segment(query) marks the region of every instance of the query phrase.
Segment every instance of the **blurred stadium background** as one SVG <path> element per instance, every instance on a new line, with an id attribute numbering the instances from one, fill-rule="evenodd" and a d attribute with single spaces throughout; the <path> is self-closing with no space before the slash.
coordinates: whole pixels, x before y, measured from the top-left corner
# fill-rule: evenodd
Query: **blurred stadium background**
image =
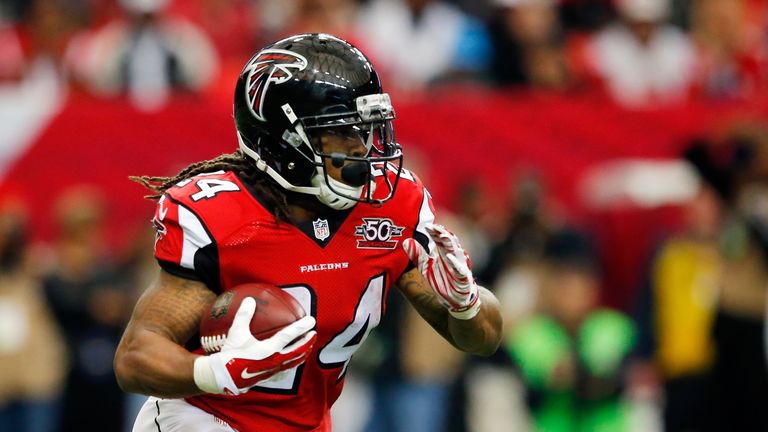
<path id="1" fill-rule="evenodd" d="M 768 431 L 765 318 L 768 269 L 768 0 L 1 0 L 0 5 L 0 431 L 127 431 L 143 398 L 121 393 L 110 369 L 114 350 L 136 298 L 154 275 L 150 218 L 154 207 L 127 175 L 169 175 L 192 162 L 234 150 L 236 143 L 231 114 L 232 87 L 243 64 L 262 44 L 298 32 L 329 32 L 352 41 L 371 57 L 396 105 L 396 133 L 406 153 L 406 167 L 418 172 L 432 192 L 444 223 L 456 231 L 469 249 L 477 278 L 501 299 L 506 319 L 504 344 L 492 359 L 467 358 L 448 347 L 395 295 L 389 299 L 388 318 L 353 360 L 344 394 L 334 410 L 335 431 L 479 432 L 512 431 Z"/>

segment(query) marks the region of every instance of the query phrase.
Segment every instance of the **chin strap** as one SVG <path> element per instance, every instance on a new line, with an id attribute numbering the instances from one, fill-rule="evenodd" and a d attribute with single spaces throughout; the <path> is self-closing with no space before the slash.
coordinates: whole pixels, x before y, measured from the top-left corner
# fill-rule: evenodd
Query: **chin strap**
<path id="1" fill-rule="evenodd" d="M 316 196 L 320 202 L 333 209 L 338 210 L 345 210 L 354 206 L 358 202 L 334 192 L 335 190 L 349 196 L 360 196 L 363 191 L 363 186 L 351 186 L 327 176 L 328 183 L 327 184 L 322 173 L 317 173 L 312 179 L 312 185 L 318 188 L 321 192 Z M 329 182 L 331 186 L 329 188 Z"/>
<path id="2" fill-rule="evenodd" d="M 316 196 L 320 202 L 329 207 L 336 210 L 345 210 L 354 206 L 358 202 L 353 199 L 337 194 L 334 190 L 338 191 L 350 197 L 358 197 L 362 195 L 363 190 L 363 186 L 351 186 L 329 177 L 327 184 L 321 167 L 311 180 L 312 186 L 297 186 L 290 183 L 264 161 L 260 158 L 259 154 L 247 146 L 239 133 L 237 133 L 240 150 L 253 160 L 257 169 L 267 174 L 283 188 L 289 191 L 302 193 Z M 372 180 L 368 186 L 372 188 L 371 195 L 375 189 L 375 184 Z"/>

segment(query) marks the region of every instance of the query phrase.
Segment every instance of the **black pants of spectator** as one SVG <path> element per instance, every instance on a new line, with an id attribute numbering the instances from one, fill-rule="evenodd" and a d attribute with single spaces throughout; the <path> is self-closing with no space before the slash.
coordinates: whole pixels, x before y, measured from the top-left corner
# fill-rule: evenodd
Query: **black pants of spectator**
<path id="1" fill-rule="evenodd" d="M 712 419 L 710 414 L 713 410 L 713 382 L 710 374 L 700 374 L 676 378 L 666 381 L 665 386 L 664 427 L 665 432 L 699 432 L 711 430 Z"/>
<path id="2" fill-rule="evenodd" d="M 69 377 L 63 397 L 60 432 L 122 432 L 124 423 L 123 419 L 124 405 L 124 395 L 117 385 L 114 379 L 97 381 L 91 380 L 74 371 Z"/>
<path id="3" fill-rule="evenodd" d="M 714 330 L 717 358 L 713 369 L 714 405 L 711 411 L 713 418 L 711 430 L 722 431 L 768 431 L 768 370 L 766 364 L 764 345 L 764 324 L 762 320 L 754 320 L 721 313 L 717 314 Z"/>

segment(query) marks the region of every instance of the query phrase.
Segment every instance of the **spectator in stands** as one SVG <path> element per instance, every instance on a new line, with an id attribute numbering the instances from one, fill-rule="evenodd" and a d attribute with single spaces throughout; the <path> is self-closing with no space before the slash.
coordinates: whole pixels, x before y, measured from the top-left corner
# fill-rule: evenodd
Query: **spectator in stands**
<path id="1" fill-rule="evenodd" d="M 491 54 L 489 38 L 481 22 L 464 13 L 456 7 L 441 0 L 372 0 L 362 9 L 358 23 L 358 32 L 361 37 L 361 44 L 366 47 L 378 69 L 390 77 L 391 86 L 405 90 L 423 89 L 439 81 L 473 79 L 486 70 Z"/>
<path id="2" fill-rule="evenodd" d="M 723 138 L 700 141 L 686 151 L 686 157 L 703 177 L 718 193 L 725 207 L 725 221 L 718 241 L 723 273 L 718 281 L 717 299 L 713 327 L 713 350 L 711 377 L 711 409 L 705 412 L 706 418 L 701 421 L 698 429 L 688 428 L 683 430 L 719 431 L 724 430 L 768 430 L 768 415 L 762 407 L 768 405 L 768 377 L 764 355 L 766 300 L 768 296 L 768 217 L 765 204 L 768 200 L 768 187 L 765 180 L 768 176 L 768 129 L 764 124 L 735 126 Z M 687 349 L 676 352 L 689 354 L 681 357 L 673 364 L 679 371 L 685 366 L 701 365 L 707 361 L 706 346 L 702 347 L 699 353 L 691 349 L 702 342 L 700 337 L 685 335 L 692 341 L 686 341 Z"/>
<path id="3" fill-rule="evenodd" d="M 612 0 L 559 0 L 559 7 L 563 25 L 567 31 L 586 32 L 597 31 L 612 20 L 614 16 L 612 6 L 611 8 Z"/>
<path id="4" fill-rule="evenodd" d="M 5 86 L 9 82 L 15 83 L 21 80 L 24 74 L 26 67 L 26 61 L 22 46 L 21 40 L 17 31 L 8 23 L 0 20 L 0 82 Z"/>
<path id="5" fill-rule="evenodd" d="M 5 23 L 17 20 L 21 13 L 25 5 L 21 0 L 6 0 L 0 7 L 0 23 Z"/>
<path id="6" fill-rule="evenodd" d="M 104 208 L 98 191 L 85 187 L 75 187 L 64 192 L 58 199 L 56 219 L 59 231 L 56 246 L 56 266 L 43 282 L 48 301 L 63 332 L 70 351 L 71 368 L 63 394 L 62 420 L 59 427 L 62 432 L 92 430 L 117 431 L 123 426 L 122 418 L 124 395 L 117 385 L 112 368 L 112 360 L 133 299 L 116 287 L 100 230 L 104 219 Z M 94 398 L 98 398 L 98 410 L 94 406 Z"/>
<path id="7" fill-rule="evenodd" d="M 765 204 L 768 200 L 768 125 L 758 124 L 734 128 L 724 143 L 710 144 L 709 159 L 699 159 L 702 170 L 723 195 L 728 207 L 728 216 L 720 241 L 723 267 L 714 326 L 714 338 L 716 354 L 713 370 L 714 400 L 713 420 L 710 424 L 710 430 L 768 430 L 768 413 L 762 408 L 768 405 L 768 377 L 764 355 L 765 345 L 766 301 L 768 297 L 768 212 Z"/>
<path id="8" fill-rule="evenodd" d="M 0 12 L 0 84 L 9 83 L 19 84 L 26 79 L 52 75 L 57 76 L 60 72 L 60 65 L 70 38 L 83 19 L 85 11 L 72 5 L 68 7 L 60 0 L 35 0 L 12 8 L 17 15 L 16 20 L 4 22 L 4 13 Z"/>
<path id="9" fill-rule="evenodd" d="M 218 56 L 223 60 L 231 59 L 239 64 L 249 57 L 259 44 L 261 31 L 259 23 L 259 15 L 258 3 L 250 0 L 176 0 L 168 5 L 167 14 L 188 20 L 198 26 L 200 30 L 204 33 L 213 45 Z"/>
<path id="10" fill-rule="evenodd" d="M 592 74 L 602 81 L 607 90 L 619 103 L 632 107 L 643 107 L 680 101 L 686 98 L 693 83 L 696 64 L 695 52 L 689 39 L 682 31 L 665 23 L 670 11 L 669 0 L 617 0 L 616 4 L 620 19 L 595 35 L 586 45 L 586 60 Z"/>
<path id="11" fill-rule="evenodd" d="M 296 0 L 295 12 L 291 20 L 283 29 L 281 33 L 285 35 L 304 33 L 328 33 L 338 36 L 359 46 L 360 38 L 357 34 L 355 27 L 355 21 L 358 10 L 356 0 Z"/>
<path id="12" fill-rule="evenodd" d="M 507 278 L 516 279 L 516 277 L 508 275 L 529 267 L 536 267 L 543 257 L 545 245 L 554 227 L 553 215 L 550 214 L 551 210 L 548 206 L 545 188 L 537 174 L 526 174 L 517 181 L 510 199 L 512 210 L 505 228 L 506 232 L 492 247 L 489 254 L 487 265 L 479 272 L 477 277 L 489 286 L 494 287 L 494 291 L 499 294 L 506 290 Z M 518 301 L 508 306 L 515 308 L 520 305 Z M 505 318 L 505 324 L 510 323 Z M 525 269 L 523 273 L 530 273 Z"/>
<path id="13" fill-rule="evenodd" d="M 68 55 L 68 63 L 76 80 L 97 93 L 105 95 L 126 94 L 137 108 L 151 111 L 161 108 L 168 99 L 172 91 L 202 91 L 215 76 L 218 66 L 218 57 L 210 40 L 199 28 L 188 21 L 164 12 L 170 0 L 119 0 L 126 15 L 97 30 L 81 35 L 73 43 Z"/>
<path id="14" fill-rule="evenodd" d="M 489 74 L 495 83 L 502 85 L 522 85 L 556 89 L 565 87 L 569 81 L 569 74 L 563 49 L 562 35 L 557 13 L 555 0 L 493 0 L 499 9 L 490 22 L 489 30 L 493 44 L 493 55 Z"/>
<path id="15" fill-rule="evenodd" d="M 479 179 L 471 179 L 463 182 L 459 185 L 455 195 L 454 212 L 450 212 L 447 216 L 450 220 L 450 224 L 456 231 L 460 231 L 462 235 L 462 245 L 472 258 L 472 267 L 478 272 L 487 266 L 491 244 L 490 236 L 495 229 L 502 229 L 493 225 L 502 225 L 497 223 L 498 215 L 501 209 L 493 207 L 494 203 L 485 186 Z"/>
<path id="16" fill-rule="evenodd" d="M 58 417 L 59 395 L 67 367 L 65 348 L 61 335 L 47 306 L 39 278 L 33 269 L 40 266 L 40 259 L 29 254 L 25 213 L 18 203 L 7 201 L 0 205 L 0 430 L 19 432 L 49 432 L 55 429 Z"/>
<path id="17" fill-rule="evenodd" d="M 707 414 L 717 407 L 712 406 L 712 384 L 711 373 L 715 355 L 712 331 L 716 309 L 716 301 L 722 266 L 718 241 L 721 229 L 723 212 L 721 199 L 714 188 L 706 182 L 702 182 L 698 191 L 684 206 L 685 226 L 680 232 L 664 240 L 652 262 L 645 286 L 641 292 L 642 300 L 638 320 L 641 336 L 637 351 L 648 363 L 637 362 L 635 370 L 651 380 L 645 383 L 653 386 L 658 379 L 663 384 L 664 425 L 665 431 L 705 431 L 712 420 Z"/>
<path id="18" fill-rule="evenodd" d="M 700 0 L 692 3 L 691 16 L 691 33 L 697 46 L 701 62 L 701 86 L 704 94 L 711 97 L 724 98 L 746 98 L 768 89 L 768 64 L 765 59 L 768 48 L 765 30 L 768 20 L 768 4 L 764 2 L 753 2 L 741 0 Z"/>
<path id="19" fill-rule="evenodd" d="M 564 229 L 555 233 L 547 243 L 544 260 L 546 268 L 542 281 L 542 312 L 522 321 L 507 338 L 506 350 L 517 367 L 528 390 L 534 430 L 558 432 L 606 430 L 615 431 L 627 430 L 625 412 L 622 397 L 624 366 L 635 342 L 634 323 L 621 313 L 598 307 L 601 278 L 595 251 L 588 235 L 572 229 Z"/>
<path id="20" fill-rule="evenodd" d="M 242 69 L 244 61 L 249 58 L 256 48 L 268 39 L 260 20 L 270 18 L 262 15 L 265 1 L 239 0 L 178 0 L 169 5 L 166 14 L 183 18 L 199 26 L 210 40 L 219 58 L 218 71 L 212 78 L 212 82 L 205 85 L 206 97 L 216 98 L 215 103 L 222 105 L 231 105 L 231 82 L 236 79 Z M 280 0 L 287 4 L 289 0 Z"/>
<path id="21" fill-rule="evenodd" d="M 66 85 L 61 70 L 61 60 L 66 44 L 80 17 L 80 11 L 75 7 L 65 10 L 62 0 L 34 0 L 18 6 L 16 21 L 4 22 L 0 15 L 0 120 L 0 136 L 2 140 L 0 147 L 0 172 L 4 171 L 15 158 L 24 151 L 39 128 L 57 112 L 66 98 Z"/>

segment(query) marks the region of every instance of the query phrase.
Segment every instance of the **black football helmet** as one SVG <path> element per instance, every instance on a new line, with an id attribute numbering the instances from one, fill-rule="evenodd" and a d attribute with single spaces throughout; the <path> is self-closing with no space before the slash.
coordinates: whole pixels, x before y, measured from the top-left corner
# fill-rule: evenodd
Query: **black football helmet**
<path id="1" fill-rule="evenodd" d="M 234 115 L 241 151 L 285 190 L 315 195 L 323 203 L 334 209 L 348 209 L 357 202 L 380 204 L 392 197 L 399 180 L 403 153 L 395 141 L 392 124 L 395 114 L 388 94 L 383 93 L 378 75 L 369 60 L 355 47 L 346 41 L 327 34 L 304 34 L 289 37 L 263 48 L 250 59 L 242 71 L 236 85 L 234 101 Z M 349 135 L 353 133 L 363 140 L 368 151 L 365 156 L 351 156 L 340 153 L 322 153 L 312 136 L 327 128 Z M 342 181 L 338 181 L 329 176 L 324 168 L 326 159 L 341 169 Z M 374 198 L 375 185 L 374 176 L 383 173 L 388 190 Z M 385 175 L 387 170 L 394 171 L 394 176 Z"/>

